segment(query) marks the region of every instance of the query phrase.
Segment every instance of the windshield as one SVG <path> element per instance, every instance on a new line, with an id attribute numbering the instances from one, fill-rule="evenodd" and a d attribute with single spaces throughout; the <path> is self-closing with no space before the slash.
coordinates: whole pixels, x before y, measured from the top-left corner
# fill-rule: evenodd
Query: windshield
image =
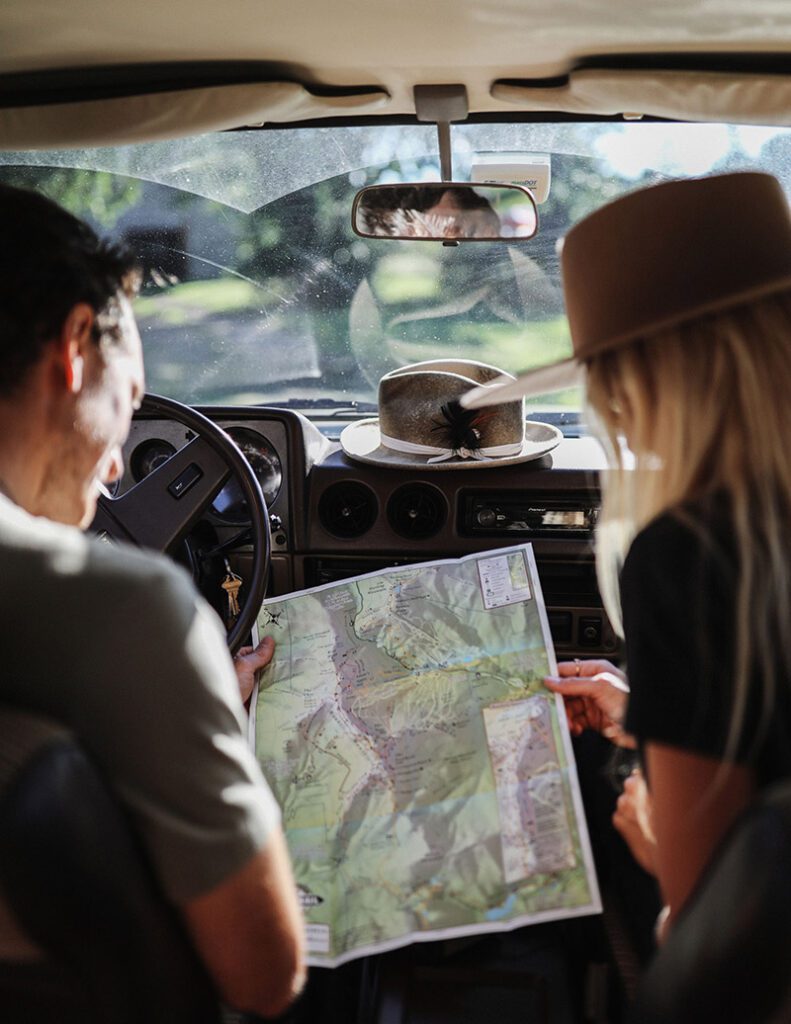
<path id="1" fill-rule="evenodd" d="M 791 188 L 791 131 L 773 128 L 626 122 L 589 124 L 465 124 L 452 127 L 454 179 L 484 178 L 497 153 L 540 157 L 549 168 L 549 192 L 539 206 L 539 232 L 528 242 L 479 242 L 450 246 L 437 242 L 360 238 L 351 231 L 350 212 L 355 192 L 367 184 L 440 179 L 435 128 L 426 125 L 330 127 L 236 132 L 113 148 L 0 154 L 0 180 L 39 189 L 107 234 L 121 238 L 134 249 L 146 273 L 136 310 L 144 343 L 149 390 L 192 404 L 274 404 L 360 416 L 375 407 L 379 377 L 400 365 L 446 355 L 479 360 L 515 373 L 571 353 L 559 279 L 558 243 L 570 225 L 618 193 L 668 178 L 743 167 L 768 169 Z M 577 410 L 581 396 L 573 389 L 530 404 L 546 410 Z"/>

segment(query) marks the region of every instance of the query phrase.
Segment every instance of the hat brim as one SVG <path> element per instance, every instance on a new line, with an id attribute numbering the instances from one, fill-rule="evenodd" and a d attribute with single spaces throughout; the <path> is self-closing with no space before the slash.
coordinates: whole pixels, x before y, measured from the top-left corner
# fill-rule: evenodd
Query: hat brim
<path id="1" fill-rule="evenodd" d="M 428 463 L 428 455 L 413 455 L 397 452 L 382 445 L 378 418 L 370 418 L 350 424 L 341 432 L 340 441 L 345 454 L 356 461 L 373 465 L 412 469 L 421 468 L 436 470 L 478 469 L 517 464 L 540 458 L 555 448 L 563 437 L 562 432 L 552 425 L 529 421 L 525 425 L 525 436 L 521 452 L 511 456 L 495 457 L 486 460 L 455 458 L 436 463 Z"/>
<path id="2" fill-rule="evenodd" d="M 468 409 L 475 409 L 516 400 L 521 397 L 529 398 L 547 394 L 563 389 L 584 384 L 585 376 L 584 367 L 573 357 L 560 362 L 540 367 L 522 374 L 515 379 L 510 375 L 505 375 L 484 385 L 471 389 L 459 398 L 461 406 Z"/>

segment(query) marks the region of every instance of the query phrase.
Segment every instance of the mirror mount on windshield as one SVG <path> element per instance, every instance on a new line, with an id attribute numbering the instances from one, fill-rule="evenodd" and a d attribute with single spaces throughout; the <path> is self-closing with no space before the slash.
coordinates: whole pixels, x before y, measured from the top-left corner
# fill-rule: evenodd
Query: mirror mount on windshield
<path id="1" fill-rule="evenodd" d="M 352 228 L 361 237 L 440 241 L 447 246 L 455 246 L 461 241 L 523 241 L 534 236 L 538 226 L 537 207 L 532 193 L 523 186 L 503 183 L 453 182 L 450 126 L 452 122 L 466 119 L 468 111 L 466 87 L 460 85 L 421 85 L 413 88 L 417 121 L 437 123 L 442 181 L 367 186 L 356 195 L 352 210 Z"/>
<path id="2" fill-rule="evenodd" d="M 452 182 L 452 156 L 450 126 L 451 122 L 467 120 L 468 112 L 468 101 L 466 87 L 462 85 L 416 85 L 414 89 L 414 101 L 417 120 L 421 122 L 432 122 L 437 124 L 441 177 L 442 181 Z"/>

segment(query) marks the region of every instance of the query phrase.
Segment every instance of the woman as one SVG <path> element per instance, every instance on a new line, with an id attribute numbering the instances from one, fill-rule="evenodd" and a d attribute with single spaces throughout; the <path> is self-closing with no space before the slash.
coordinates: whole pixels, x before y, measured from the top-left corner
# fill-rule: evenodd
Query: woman
<path id="1" fill-rule="evenodd" d="M 751 172 L 667 183 L 617 199 L 570 230 L 561 253 L 567 307 L 577 365 L 585 366 L 588 402 L 599 423 L 611 466 L 603 481 L 604 500 L 595 556 L 605 605 L 614 625 L 624 636 L 630 685 L 625 721 L 621 723 L 617 689 L 598 675 L 599 666 L 568 663 L 562 667 L 567 676 L 597 671 L 592 683 L 555 681 L 551 687 L 566 693 L 571 720 L 614 730 L 621 726 L 638 741 L 652 806 L 656 871 L 671 921 L 685 905 L 722 838 L 759 789 L 791 774 L 791 220 L 783 191 L 772 177 Z M 530 377 L 521 378 L 524 394 L 532 389 Z"/>

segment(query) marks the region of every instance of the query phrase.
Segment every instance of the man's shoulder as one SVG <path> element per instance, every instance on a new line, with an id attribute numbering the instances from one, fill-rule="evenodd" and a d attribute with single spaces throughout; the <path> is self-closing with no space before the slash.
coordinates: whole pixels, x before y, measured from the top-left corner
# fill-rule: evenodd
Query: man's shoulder
<path id="1" fill-rule="evenodd" d="M 93 617 L 103 618 L 103 611 L 122 607 L 127 610 L 134 609 L 136 617 L 148 617 L 149 613 L 160 614 L 165 607 L 172 613 L 181 606 L 187 614 L 192 614 L 196 593 L 187 572 L 160 554 L 102 540 L 82 533 L 78 529 L 28 515 L 20 510 L 3 510 L 0 519 L 0 549 L 5 567 L 5 585 L 0 584 L 0 595 L 5 592 L 7 600 L 29 599 L 42 610 L 48 604 L 65 607 L 65 603 L 82 602 Z"/>
<path id="2" fill-rule="evenodd" d="M 37 691 L 59 717 L 96 713 L 103 722 L 113 721 L 115 729 L 124 728 L 132 716 L 127 696 L 134 691 L 136 712 L 145 717 L 161 713 L 172 721 L 187 694 L 192 702 L 225 703 L 235 694 L 235 684 L 221 624 L 199 596 L 188 573 L 161 555 L 120 544 L 107 544 L 76 529 L 22 515 L 12 523 L 4 508 L 0 513 L 0 619 L 3 623 L 6 682 L 0 691 L 23 695 L 26 700 Z M 154 730 L 154 724 L 147 720 L 146 731 Z"/>
<path id="3" fill-rule="evenodd" d="M 86 558 L 81 589 L 96 593 L 97 601 L 106 603 L 114 617 L 120 613 L 128 622 L 144 623 L 161 630 L 186 629 L 194 617 L 197 593 L 188 572 L 161 554 L 86 537 Z"/>
<path id="4" fill-rule="evenodd" d="M 92 537 L 85 537 L 86 556 L 84 572 L 107 586 L 116 587 L 120 591 L 132 594 L 138 593 L 142 588 L 148 596 L 152 597 L 152 588 L 166 590 L 171 597 L 179 596 L 192 603 L 196 594 L 191 578 L 185 570 L 160 553 L 136 548 L 129 545 L 103 541 Z"/>

